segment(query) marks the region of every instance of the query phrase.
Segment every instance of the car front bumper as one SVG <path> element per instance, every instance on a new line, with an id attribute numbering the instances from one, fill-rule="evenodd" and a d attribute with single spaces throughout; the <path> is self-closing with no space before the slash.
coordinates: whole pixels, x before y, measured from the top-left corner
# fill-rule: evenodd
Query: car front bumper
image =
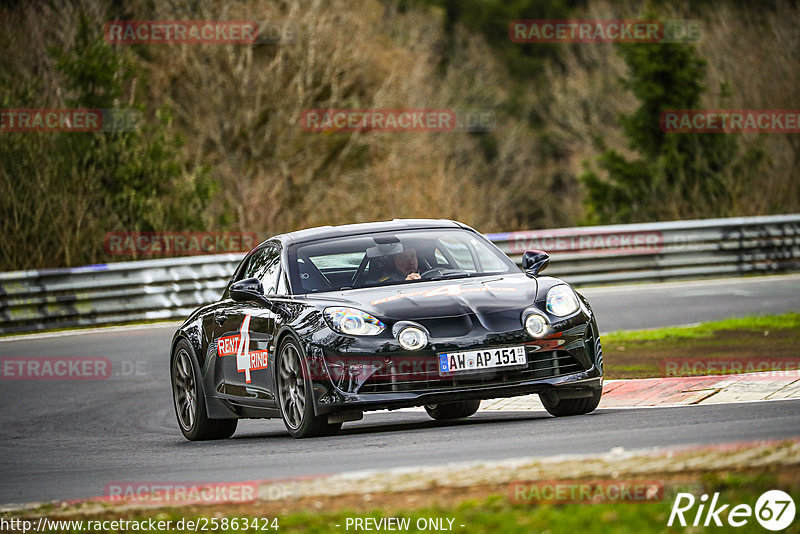
<path id="1" fill-rule="evenodd" d="M 510 397 L 553 391 L 558 391 L 562 398 L 590 396 L 592 392 L 602 387 L 602 375 L 595 367 L 589 371 L 555 378 L 530 380 L 512 383 L 426 391 L 354 394 L 350 393 L 332 392 L 319 398 L 316 404 L 316 413 L 320 415 L 344 411 L 366 411 L 402 408 L 467 400 L 479 400 Z"/>
<path id="2" fill-rule="evenodd" d="M 585 397 L 602 387 L 602 359 L 600 355 L 596 324 L 590 315 L 579 314 L 561 323 L 559 331 L 540 339 L 533 339 L 522 330 L 497 334 L 473 336 L 458 340 L 434 340 L 430 351 L 403 352 L 395 346 L 380 345 L 377 341 L 372 345 L 364 345 L 337 343 L 334 350 L 330 344 L 308 346 L 307 350 L 314 376 L 313 385 L 316 414 L 321 415 L 339 412 L 391 409 L 468 400 L 509 397 L 558 390 L 561 397 Z M 439 374 L 437 353 L 485 349 L 521 345 L 525 347 L 527 364 L 523 366 L 490 368 L 478 372 Z"/>

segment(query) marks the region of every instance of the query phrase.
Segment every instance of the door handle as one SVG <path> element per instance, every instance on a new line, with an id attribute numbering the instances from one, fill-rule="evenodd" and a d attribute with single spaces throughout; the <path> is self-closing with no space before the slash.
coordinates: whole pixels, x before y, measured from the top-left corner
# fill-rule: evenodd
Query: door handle
<path id="1" fill-rule="evenodd" d="M 227 319 L 228 318 L 226 314 L 222 313 L 215 315 L 215 320 L 219 326 L 222 326 Z"/>

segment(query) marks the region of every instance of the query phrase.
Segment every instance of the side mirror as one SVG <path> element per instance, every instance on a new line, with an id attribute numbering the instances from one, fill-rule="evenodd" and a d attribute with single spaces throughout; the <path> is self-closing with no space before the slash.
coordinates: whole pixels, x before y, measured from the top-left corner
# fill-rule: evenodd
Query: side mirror
<path id="1" fill-rule="evenodd" d="M 522 257 L 522 266 L 528 276 L 535 276 L 546 268 L 550 261 L 550 257 L 546 252 L 539 250 L 526 250 Z"/>
<path id="2" fill-rule="evenodd" d="M 260 301 L 264 301 L 264 292 L 262 284 L 260 280 L 256 278 L 247 278 L 233 283 L 230 287 L 230 293 L 231 297 L 234 301 L 241 302 L 251 301 L 255 300 Z"/>

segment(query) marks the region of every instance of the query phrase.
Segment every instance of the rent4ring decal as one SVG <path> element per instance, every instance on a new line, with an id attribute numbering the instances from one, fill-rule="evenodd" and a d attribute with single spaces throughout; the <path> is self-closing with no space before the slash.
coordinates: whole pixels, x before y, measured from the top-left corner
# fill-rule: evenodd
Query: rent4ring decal
<path id="1" fill-rule="evenodd" d="M 249 332 L 251 317 L 248 313 L 243 321 L 238 335 L 221 337 L 217 341 L 217 349 L 219 357 L 236 355 L 237 371 L 245 373 L 245 379 L 246 383 L 251 383 L 251 376 L 250 371 L 255 370 L 266 369 L 268 365 L 268 350 L 259 350 L 253 351 L 249 350 L 250 341 Z"/>

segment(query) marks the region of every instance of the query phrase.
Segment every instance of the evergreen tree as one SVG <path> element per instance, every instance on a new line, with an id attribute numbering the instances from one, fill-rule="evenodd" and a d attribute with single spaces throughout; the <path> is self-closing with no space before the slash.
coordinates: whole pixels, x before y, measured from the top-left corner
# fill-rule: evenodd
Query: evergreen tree
<path id="1" fill-rule="evenodd" d="M 579 178 L 586 185 L 589 223 L 627 223 L 682 218 L 702 218 L 735 215 L 737 199 L 744 184 L 755 176 L 766 157 L 761 149 L 751 149 L 741 155 L 736 135 L 704 133 L 667 133 L 661 130 L 660 118 L 662 111 L 699 108 L 703 92 L 706 64 L 691 44 L 626 44 L 619 47 L 629 69 L 631 78 L 622 82 L 633 93 L 641 104 L 633 114 L 620 116 L 620 124 L 630 147 L 639 156 L 630 160 L 615 150 L 607 150 L 597 160 L 603 176 L 588 168 Z"/>

